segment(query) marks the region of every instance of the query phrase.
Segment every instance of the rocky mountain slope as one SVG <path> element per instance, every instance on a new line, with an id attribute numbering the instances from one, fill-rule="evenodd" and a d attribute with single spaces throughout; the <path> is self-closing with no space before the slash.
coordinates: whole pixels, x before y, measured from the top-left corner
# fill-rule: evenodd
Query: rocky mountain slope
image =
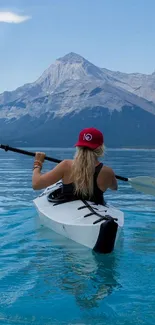
<path id="1" fill-rule="evenodd" d="M 33 83 L 24 85 L 11 92 L 5 92 L 0 95 L 0 135 L 3 142 L 8 142 L 14 144 L 40 146 L 38 145 L 51 146 L 72 146 L 80 129 L 89 125 L 99 127 L 104 133 L 107 146 L 155 146 L 155 97 L 153 92 L 155 85 L 153 81 L 155 77 L 154 74 L 147 76 L 139 74 L 126 74 L 105 69 L 99 68 L 75 53 L 70 53 L 65 56 L 57 60 L 44 72 L 40 78 Z"/>

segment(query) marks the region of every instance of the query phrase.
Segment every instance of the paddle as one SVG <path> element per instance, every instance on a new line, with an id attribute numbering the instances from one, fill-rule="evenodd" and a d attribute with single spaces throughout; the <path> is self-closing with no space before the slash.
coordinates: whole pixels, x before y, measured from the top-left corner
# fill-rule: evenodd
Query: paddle
<path id="1" fill-rule="evenodd" d="M 35 156 L 35 153 L 20 149 L 11 147 L 8 145 L 6 145 L 0 144 L 0 149 L 2 149 L 6 151 L 10 151 L 26 155 L 33 157 Z M 46 156 L 45 159 L 52 162 L 59 163 L 61 162 L 61 160 L 49 157 Z"/>
<path id="2" fill-rule="evenodd" d="M 143 192 L 146 194 L 149 194 L 155 196 L 155 178 L 147 176 L 140 176 L 132 178 L 128 178 L 116 175 L 114 176 L 119 180 L 121 180 L 129 183 L 132 187 L 138 191 Z M 10 146 L 1 144 L 0 147 L 0 149 L 2 149 L 6 151 L 10 151 L 26 155 L 34 157 L 35 155 L 35 153 L 20 149 L 11 147 Z M 56 163 L 60 163 L 61 161 L 61 160 L 46 156 L 45 155 L 45 160 L 47 160 Z"/>

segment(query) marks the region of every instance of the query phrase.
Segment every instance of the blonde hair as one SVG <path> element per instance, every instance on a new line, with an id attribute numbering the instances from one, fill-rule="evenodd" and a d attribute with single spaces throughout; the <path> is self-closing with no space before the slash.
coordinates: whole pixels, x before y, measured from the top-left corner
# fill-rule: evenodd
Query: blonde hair
<path id="1" fill-rule="evenodd" d="M 104 147 L 103 145 L 93 150 L 88 149 L 90 148 L 84 147 L 77 147 L 77 149 L 76 153 L 74 157 L 72 174 L 73 180 L 75 187 L 75 194 L 79 195 L 83 196 L 81 197 L 87 196 L 90 198 L 93 194 L 93 190 L 94 190 L 93 186 L 93 182 L 96 162 L 99 157 L 103 156 L 104 152 Z"/>

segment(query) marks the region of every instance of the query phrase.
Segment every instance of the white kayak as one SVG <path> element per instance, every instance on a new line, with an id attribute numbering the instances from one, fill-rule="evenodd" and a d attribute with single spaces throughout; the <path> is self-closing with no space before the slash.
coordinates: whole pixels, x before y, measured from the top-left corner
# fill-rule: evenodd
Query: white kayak
<path id="1" fill-rule="evenodd" d="M 62 183 L 58 182 L 44 190 L 42 194 L 33 201 L 38 212 L 41 220 L 43 224 L 57 233 L 64 236 L 97 252 L 104 253 L 110 253 L 114 248 L 116 244 L 120 230 L 123 226 L 124 222 L 124 213 L 121 211 L 108 204 L 102 205 L 97 205 L 92 202 L 81 200 L 68 201 L 64 201 L 64 199 L 59 198 L 61 193 Z"/>

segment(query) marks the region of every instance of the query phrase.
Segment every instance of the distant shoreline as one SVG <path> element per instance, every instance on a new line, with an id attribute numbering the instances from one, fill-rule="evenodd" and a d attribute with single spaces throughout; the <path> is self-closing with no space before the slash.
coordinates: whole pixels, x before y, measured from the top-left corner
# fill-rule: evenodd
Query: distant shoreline
<path id="1" fill-rule="evenodd" d="M 155 150 L 155 146 L 145 147 L 138 147 L 134 146 L 136 147 L 131 146 L 130 148 L 130 146 L 126 147 L 110 147 L 106 146 L 104 147 L 108 150 Z M 75 150 L 75 148 L 73 147 L 61 147 L 45 146 L 23 146 L 17 145 L 14 147 L 21 148 L 48 148 L 56 150 L 56 149 L 71 150 Z M 15 146 L 13 145 L 9 145 L 13 147 Z"/>

